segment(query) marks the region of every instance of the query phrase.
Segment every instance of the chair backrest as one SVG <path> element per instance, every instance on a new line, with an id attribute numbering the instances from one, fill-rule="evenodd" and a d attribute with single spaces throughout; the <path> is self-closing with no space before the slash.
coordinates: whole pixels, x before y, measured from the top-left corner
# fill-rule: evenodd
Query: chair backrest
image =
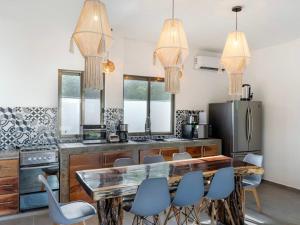
<path id="1" fill-rule="evenodd" d="M 113 167 L 119 167 L 126 166 L 135 165 L 135 163 L 133 159 L 131 158 L 118 158 L 120 159 L 116 159 L 113 164 Z"/>
<path id="2" fill-rule="evenodd" d="M 166 178 L 148 178 L 150 179 L 145 179 L 141 184 L 138 189 L 133 203 L 130 211 L 134 214 L 140 216 L 150 216 L 157 215 L 167 208 L 170 204 L 170 197 L 167 180 Z"/>
<path id="3" fill-rule="evenodd" d="M 234 182 L 234 171 L 233 167 L 227 167 L 225 168 L 219 169 L 215 174 L 210 185 L 209 190 L 206 196 L 210 199 L 215 200 L 219 200 L 227 198 L 233 191 L 235 187 Z"/>
<path id="4" fill-rule="evenodd" d="M 53 192 L 47 181 L 43 175 L 38 175 L 38 179 L 45 187 L 48 195 L 49 213 L 50 218 L 57 224 L 68 224 L 69 220 L 64 216 L 62 212 L 59 204 L 55 197 Z"/>
<path id="5" fill-rule="evenodd" d="M 199 202 L 199 200 L 203 197 L 204 193 L 204 184 L 202 171 L 195 171 L 187 173 L 183 176 L 178 186 L 173 202 L 173 204 L 180 207 L 189 206 L 193 205 Z"/>
<path id="6" fill-rule="evenodd" d="M 180 153 L 173 153 L 173 160 L 181 160 L 188 159 L 192 159 L 192 156 L 187 152 L 184 152 Z"/>
<path id="7" fill-rule="evenodd" d="M 252 154 L 254 153 L 250 153 L 246 155 L 243 161 L 257 166 L 260 167 L 262 167 L 263 163 L 263 157 L 262 155 Z M 244 178 L 250 178 L 251 180 L 255 180 L 257 184 L 260 184 L 262 179 L 262 175 L 249 175 Z"/>
<path id="8" fill-rule="evenodd" d="M 153 155 L 151 156 L 145 156 L 144 159 L 144 164 L 148 164 L 155 163 L 163 162 L 165 161 L 162 155 Z"/>

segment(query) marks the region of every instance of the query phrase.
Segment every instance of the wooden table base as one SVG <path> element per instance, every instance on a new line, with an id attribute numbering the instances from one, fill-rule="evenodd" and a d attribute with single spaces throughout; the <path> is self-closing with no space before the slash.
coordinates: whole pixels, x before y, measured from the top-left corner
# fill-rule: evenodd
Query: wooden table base
<path id="1" fill-rule="evenodd" d="M 113 198 L 101 200 L 97 202 L 97 208 L 99 224 L 102 225 L 122 225 L 123 223 L 123 217 L 124 215 L 122 207 L 122 198 L 118 197 L 119 198 Z"/>

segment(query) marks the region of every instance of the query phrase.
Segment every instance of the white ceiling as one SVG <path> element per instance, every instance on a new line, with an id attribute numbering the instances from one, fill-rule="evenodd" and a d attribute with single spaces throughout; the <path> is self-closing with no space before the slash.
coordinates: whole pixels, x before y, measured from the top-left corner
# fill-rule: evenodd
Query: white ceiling
<path id="1" fill-rule="evenodd" d="M 221 51 L 223 46 L 228 32 L 234 30 L 235 19 L 235 15 L 231 10 L 232 6 L 236 5 L 240 5 L 244 6 L 244 10 L 239 14 L 239 30 L 244 31 L 247 36 L 250 48 L 255 49 L 277 44 L 295 39 L 300 38 L 300 0 L 175 0 L 175 17 L 182 19 L 188 38 L 190 45 L 205 50 Z M 106 4 L 112 28 L 125 37 L 133 39 L 155 42 L 158 38 L 164 19 L 171 16 L 171 0 L 101 0 Z M 74 29 L 81 8 L 84 0 L 7 0 L 1 2 L 0 13 L 0 19 L 16 19 L 18 18 L 29 19 L 38 23 L 45 23 L 46 26 L 64 26 L 67 31 Z"/>

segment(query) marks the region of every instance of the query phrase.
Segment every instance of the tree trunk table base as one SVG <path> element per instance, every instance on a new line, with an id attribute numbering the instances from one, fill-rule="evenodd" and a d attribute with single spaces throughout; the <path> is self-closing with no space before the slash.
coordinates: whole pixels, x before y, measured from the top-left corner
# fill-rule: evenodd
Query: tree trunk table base
<path id="1" fill-rule="evenodd" d="M 113 198 L 105 199 L 97 201 L 97 211 L 98 215 L 99 225 L 122 225 L 123 223 L 123 215 L 124 217 L 122 206 L 122 198 L 118 197 L 119 198 Z"/>

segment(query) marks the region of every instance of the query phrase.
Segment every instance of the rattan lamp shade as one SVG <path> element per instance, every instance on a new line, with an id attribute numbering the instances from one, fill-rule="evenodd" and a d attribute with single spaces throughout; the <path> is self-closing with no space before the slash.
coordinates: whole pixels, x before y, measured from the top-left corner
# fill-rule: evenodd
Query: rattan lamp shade
<path id="1" fill-rule="evenodd" d="M 177 19 L 167 19 L 164 23 L 163 27 L 154 55 L 155 59 L 157 57 L 164 68 L 165 72 L 165 90 L 170 93 L 175 94 L 180 91 L 180 76 L 182 76 L 183 70 L 183 63 L 189 53 L 188 44 L 185 32 L 183 28 L 183 25 L 181 21 Z"/>
<path id="2" fill-rule="evenodd" d="M 228 74 L 229 78 L 229 95 L 233 95 L 238 96 L 242 94 L 242 89 L 243 75 L 244 71 L 250 60 L 251 55 L 245 35 L 243 32 L 231 32 L 228 36 L 226 42 L 221 59 L 221 63 L 224 67 Z"/>
<path id="3" fill-rule="evenodd" d="M 71 52 L 72 50 L 72 43 L 74 40 L 78 47 L 83 57 L 85 57 L 84 88 L 89 88 L 101 90 L 103 89 L 103 79 L 101 71 L 101 62 L 105 54 L 110 47 L 112 42 L 112 36 L 111 27 L 110 27 L 105 5 L 101 1 L 97 0 L 85 0 L 81 13 L 71 40 Z"/>

